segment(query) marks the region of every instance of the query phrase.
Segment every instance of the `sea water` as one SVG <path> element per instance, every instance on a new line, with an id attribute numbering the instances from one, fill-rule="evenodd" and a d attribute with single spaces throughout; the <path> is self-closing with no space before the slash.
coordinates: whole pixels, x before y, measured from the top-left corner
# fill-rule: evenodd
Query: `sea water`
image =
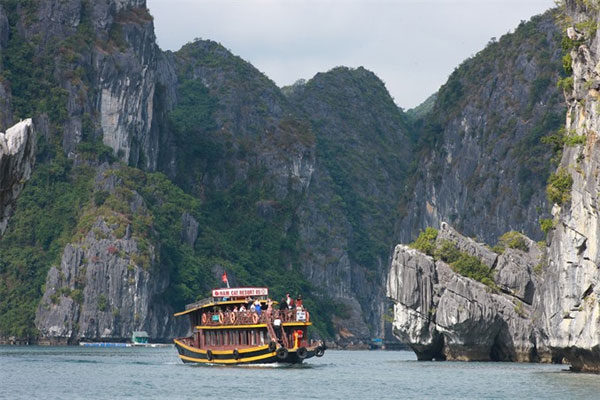
<path id="1" fill-rule="evenodd" d="M 411 351 L 340 351 L 328 350 L 323 358 L 313 358 L 298 366 L 278 366 L 270 365 L 237 367 L 225 366 L 185 365 L 179 359 L 175 348 L 94 348 L 72 347 L 22 347 L 0 346 L 0 399 L 11 399 L 215 399 L 399 399 L 408 398 L 431 399 L 443 398 L 470 399 L 492 398 L 497 399 L 596 399 L 600 398 L 600 376 L 591 374 L 577 374 L 566 371 L 567 366 L 561 365 L 485 362 L 418 362 Z"/>

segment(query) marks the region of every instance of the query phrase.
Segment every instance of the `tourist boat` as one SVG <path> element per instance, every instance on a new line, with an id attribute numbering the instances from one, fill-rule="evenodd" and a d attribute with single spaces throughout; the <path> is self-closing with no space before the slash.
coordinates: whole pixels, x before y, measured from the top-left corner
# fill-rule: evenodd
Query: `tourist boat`
<path id="1" fill-rule="evenodd" d="M 175 316 L 189 315 L 192 328 L 192 336 L 173 340 L 183 363 L 216 364 L 236 365 L 241 364 L 287 363 L 302 363 L 305 359 L 323 356 L 326 348 L 322 342 L 308 342 L 307 328 L 312 325 L 309 312 L 303 308 L 281 310 L 275 309 L 275 301 L 270 310 L 267 310 L 268 288 L 228 288 L 212 290 L 212 297 L 187 305 L 185 311 L 179 312 Z M 259 300 L 262 312 L 250 311 L 238 311 L 239 307 L 248 305 L 250 297 L 253 301 Z"/>

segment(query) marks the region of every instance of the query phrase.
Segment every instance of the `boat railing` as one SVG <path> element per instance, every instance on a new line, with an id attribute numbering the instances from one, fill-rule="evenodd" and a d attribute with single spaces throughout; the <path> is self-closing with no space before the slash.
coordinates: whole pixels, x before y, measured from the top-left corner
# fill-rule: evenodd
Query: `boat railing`
<path id="1" fill-rule="evenodd" d="M 186 311 L 187 310 L 198 308 L 211 303 L 212 301 L 213 303 L 213 298 L 206 298 L 191 304 L 187 304 L 185 307 Z"/>
<path id="2" fill-rule="evenodd" d="M 310 316 L 307 310 L 274 310 L 272 311 L 262 311 L 260 315 L 254 311 L 222 311 L 208 312 L 203 315 L 202 321 L 202 325 L 207 326 L 240 325 L 273 324 L 276 319 L 279 319 L 281 323 L 300 322 L 310 322 Z"/>

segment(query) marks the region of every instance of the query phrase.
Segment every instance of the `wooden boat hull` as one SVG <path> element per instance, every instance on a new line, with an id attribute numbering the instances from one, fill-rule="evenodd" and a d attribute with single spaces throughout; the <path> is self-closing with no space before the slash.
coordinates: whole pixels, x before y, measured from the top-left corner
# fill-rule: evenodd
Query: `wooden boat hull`
<path id="1" fill-rule="evenodd" d="M 218 364 L 229 365 L 252 364 L 282 363 L 293 364 L 301 363 L 305 360 L 315 356 L 315 349 L 307 349 L 305 358 L 299 357 L 297 349 L 288 349 L 286 357 L 278 356 L 278 352 L 270 350 L 268 345 L 261 346 L 250 348 L 240 349 L 236 357 L 234 350 L 216 350 L 210 351 L 198 349 L 188 346 L 175 338 L 174 342 L 179 354 L 180 359 L 185 363 L 196 364 Z"/>

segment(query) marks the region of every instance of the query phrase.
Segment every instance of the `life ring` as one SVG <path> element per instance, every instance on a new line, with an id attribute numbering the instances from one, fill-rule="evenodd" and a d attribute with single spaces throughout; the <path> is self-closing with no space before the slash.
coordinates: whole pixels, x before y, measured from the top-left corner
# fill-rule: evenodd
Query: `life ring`
<path id="1" fill-rule="evenodd" d="M 259 318 L 258 314 L 254 313 L 252 316 L 252 320 L 254 324 L 257 324 L 259 320 Z"/>
<path id="2" fill-rule="evenodd" d="M 221 312 L 219 312 L 219 320 L 220 324 L 223 324 L 224 320 L 224 314 Z"/>
<path id="3" fill-rule="evenodd" d="M 296 353 L 298 358 L 301 359 L 305 359 L 307 356 L 307 350 L 305 347 L 301 347 L 297 349 Z"/>
<path id="4" fill-rule="evenodd" d="M 234 359 L 239 360 L 240 358 L 240 354 L 237 348 L 233 350 L 233 353 Z"/>
<path id="5" fill-rule="evenodd" d="M 231 312 L 233 313 L 230 313 L 229 318 L 230 323 L 233 324 L 235 323 L 237 317 L 235 312 Z"/>
<path id="6" fill-rule="evenodd" d="M 324 355 L 325 349 L 322 347 L 320 346 L 316 348 L 315 352 L 315 356 L 318 357 L 322 357 Z"/>
<path id="7" fill-rule="evenodd" d="M 213 359 L 213 354 L 211 350 L 209 349 L 206 354 L 207 354 L 207 357 L 208 361 L 212 361 Z"/>
<path id="8" fill-rule="evenodd" d="M 277 348 L 277 343 L 275 341 L 271 341 L 269 344 L 269 348 L 268 346 L 269 352 L 275 352 Z"/>
<path id="9" fill-rule="evenodd" d="M 277 357 L 282 360 L 286 359 L 288 356 L 288 351 L 286 348 L 282 347 L 281 347 L 277 349 L 276 354 Z"/>
<path id="10" fill-rule="evenodd" d="M 201 320 L 203 325 L 205 325 L 207 320 L 207 316 L 206 314 L 202 314 L 202 316 Z"/>

